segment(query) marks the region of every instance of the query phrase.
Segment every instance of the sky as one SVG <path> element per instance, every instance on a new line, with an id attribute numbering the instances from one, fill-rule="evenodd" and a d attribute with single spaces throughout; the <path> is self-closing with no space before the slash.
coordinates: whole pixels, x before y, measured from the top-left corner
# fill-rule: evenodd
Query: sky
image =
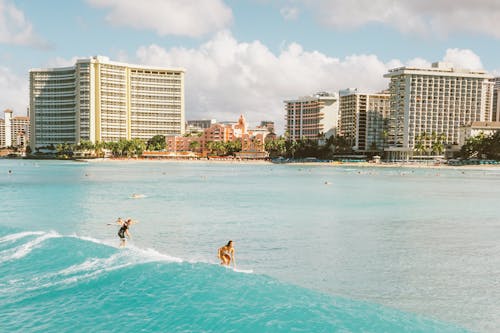
<path id="1" fill-rule="evenodd" d="M 0 0 L 0 110 L 13 109 L 15 115 L 24 115 L 29 102 L 29 69 L 74 65 L 75 59 L 98 55 L 106 56 L 115 61 L 186 69 L 186 119 L 216 119 L 220 121 L 236 120 L 242 113 L 253 126 L 264 120 L 275 120 L 278 132 L 283 130 L 285 113 L 283 101 L 324 91 L 331 92 L 346 88 L 357 88 L 361 91 L 375 92 L 388 88 L 388 79 L 382 77 L 389 69 L 402 66 L 427 66 L 436 61 L 449 61 L 456 67 L 485 70 L 500 77 L 500 1 L 494 0 L 208 0 Z"/>

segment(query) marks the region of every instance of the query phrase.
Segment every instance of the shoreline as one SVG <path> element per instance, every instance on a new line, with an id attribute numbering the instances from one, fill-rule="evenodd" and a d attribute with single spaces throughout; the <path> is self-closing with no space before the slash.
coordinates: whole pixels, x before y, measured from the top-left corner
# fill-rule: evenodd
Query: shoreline
<path id="1" fill-rule="evenodd" d="M 379 163 L 361 162 L 299 162 L 277 163 L 267 160 L 249 160 L 215 159 L 159 159 L 137 158 L 103 158 L 99 159 L 84 159 L 76 160 L 76 162 L 101 163 L 109 162 L 114 163 L 124 162 L 125 163 L 137 162 L 144 163 L 154 162 L 167 163 L 189 163 L 198 164 L 207 163 L 211 164 L 254 165 L 286 165 L 303 166 L 312 167 L 310 166 L 347 167 L 374 168 L 396 168 L 419 169 L 437 169 L 460 170 L 500 170 L 500 165 L 490 165 L 486 164 L 480 165 L 470 165 L 452 166 L 445 164 L 432 164 L 409 162 L 383 162 Z"/>

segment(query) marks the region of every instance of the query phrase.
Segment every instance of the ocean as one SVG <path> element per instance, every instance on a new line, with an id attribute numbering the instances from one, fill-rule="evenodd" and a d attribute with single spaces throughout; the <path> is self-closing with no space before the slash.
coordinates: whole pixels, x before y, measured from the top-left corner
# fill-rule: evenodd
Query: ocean
<path id="1" fill-rule="evenodd" d="M 227 163 L 130 161 L 79 162 L 17 160 L 0 160 L 0 332 L 15 332 L 500 332 L 500 264 L 499 222 L 500 170 L 380 168 Z M 131 217 L 139 222 L 129 229 L 133 237 L 124 249 L 119 249 L 118 226 L 112 225 L 118 217 Z M 236 270 L 218 265 L 217 249 L 232 239 L 236 252 Z"/>

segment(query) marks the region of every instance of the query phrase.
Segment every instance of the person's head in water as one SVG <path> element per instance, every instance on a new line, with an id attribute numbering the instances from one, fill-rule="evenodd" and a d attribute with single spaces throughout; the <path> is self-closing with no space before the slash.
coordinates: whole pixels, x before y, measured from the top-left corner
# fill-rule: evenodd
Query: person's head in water
<path id="1" fill-rule="evenodd" d="M 228 247 L 232 247 L 232 245 L 233 241 L 231 240 L 229 240 L 226 246 Z"/>

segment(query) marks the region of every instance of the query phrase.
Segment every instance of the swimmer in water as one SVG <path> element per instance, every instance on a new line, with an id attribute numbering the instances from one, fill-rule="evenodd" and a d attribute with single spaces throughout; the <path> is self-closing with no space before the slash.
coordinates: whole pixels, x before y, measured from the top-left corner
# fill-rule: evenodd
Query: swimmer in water
<path id="1" fill-rule="evenodd" d="M 121 226 L 118 232 L 118 236 L 119 236 L 121 241 L 120 243 L 120 247 L 125 247 L 126 242 L 126 238 L 127 236 L 130 240 L 131 239 L 131 235 L 129 231 L 129 227 L 135 222 L 130 219 L 124 220 L 120 218 L 119 217 L 116 223 Z"/>
<path id="2" fill-rule="evenodd" d="M 226 245 L 218 249 L 218 257 L 221 261 L 221 265 L 229 266 L 231 261 L 233 262 L 233 267 L 235 267 L 235 253 L 232 240 L 230 240 Z"/>

